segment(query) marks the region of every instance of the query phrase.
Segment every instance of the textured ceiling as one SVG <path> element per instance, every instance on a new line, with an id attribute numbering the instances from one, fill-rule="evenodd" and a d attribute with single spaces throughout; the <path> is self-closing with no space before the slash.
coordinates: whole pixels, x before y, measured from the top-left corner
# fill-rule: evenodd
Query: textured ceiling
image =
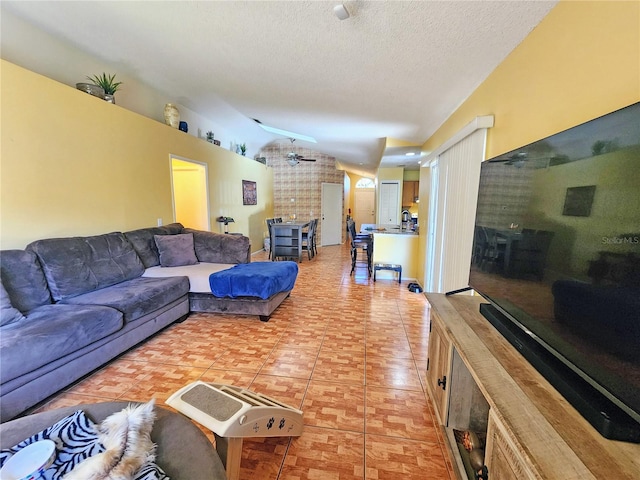
<path id="1" fill-rule="evenodd" d="M 556 2 L 522 1 L 344 1 L 351 17 L 341 22 L 332 11 L 338 1 L 246 1 L 14 2 L 2 1 L 3 7 L 39 28 L 64 39 L 127 74 L 172 95 L 182 104 L 207 118 L 217 119 L 224 111 L 226 124 L 242 133 L 240 137 L 260 146 L 280 137 L 265 133 L 250 119 L 257 118 L 266 124 L 317 138 L 318 145 L 304 145 L 335 157 L 348 169 L 361 173 L 375 173 L 383 155 L 386 137 L 421 145 L 545 16 Z M 405 164 L 404 152 L 396 147 L 395 152 L 382 158 L 382 166 Z"/>

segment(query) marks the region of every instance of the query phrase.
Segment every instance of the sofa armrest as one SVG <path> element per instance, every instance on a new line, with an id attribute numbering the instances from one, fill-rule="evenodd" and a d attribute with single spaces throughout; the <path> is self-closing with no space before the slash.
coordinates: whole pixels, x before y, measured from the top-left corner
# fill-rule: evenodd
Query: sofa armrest
<path id="1" fill-rule="evenodd" d="M 244 236 L 223 234 L 185 228 L 183 233 L 193 233 L 195 254 L 200 262 L 233 264 L 244 263 L 250 263 L 251 259 L 251 247 L 249 238 Z"/>

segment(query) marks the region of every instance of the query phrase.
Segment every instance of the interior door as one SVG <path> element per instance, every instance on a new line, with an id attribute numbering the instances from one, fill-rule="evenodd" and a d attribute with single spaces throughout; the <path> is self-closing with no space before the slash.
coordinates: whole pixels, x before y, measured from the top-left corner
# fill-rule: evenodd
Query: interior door
<path id="1" fill-rule="evenodd" d="M 330 183 L 322 183 L 321 216 L 320 246 L 335 245 L 342 243 L 342 223 L 343 201 L 343 185 Z"/>
<path id="2" fill-rule="evenodd" d="M 354 220 L 356 224 L 356 230 L 360 231 L 362 224 L 375 224 L 375 189 L 371 188 L 356 188 L 355 192 L 354 211 Z"/>

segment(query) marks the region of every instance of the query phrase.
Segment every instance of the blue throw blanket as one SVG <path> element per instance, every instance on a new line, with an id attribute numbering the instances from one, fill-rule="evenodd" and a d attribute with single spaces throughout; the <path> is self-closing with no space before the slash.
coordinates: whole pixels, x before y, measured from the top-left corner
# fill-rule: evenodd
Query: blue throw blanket
<path id="1" fill-rule="evenodd" d="M 229 269 L 211 274 L 209 278 L 210 287 L 214 296 L 235 298 L 245 296 L 258 297 L 265 300 L 278 292 L 289 291 L 293 288 L 298 272 L 297 262 L 287 261 L 280 262 L 255 262 L 237 265 Z"/>

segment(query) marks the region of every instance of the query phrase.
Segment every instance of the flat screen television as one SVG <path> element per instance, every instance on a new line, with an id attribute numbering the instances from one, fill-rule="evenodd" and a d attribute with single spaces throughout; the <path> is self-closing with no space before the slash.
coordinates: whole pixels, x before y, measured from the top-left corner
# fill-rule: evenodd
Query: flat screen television
<path id="1" fill-rule="evenodd" d="M 469 285 L 489 301 L 481 306 L 481 312 L 605 438 L 640 443 L 640 102 L 629 106 L 484 162 L 481 171 Z"/>

